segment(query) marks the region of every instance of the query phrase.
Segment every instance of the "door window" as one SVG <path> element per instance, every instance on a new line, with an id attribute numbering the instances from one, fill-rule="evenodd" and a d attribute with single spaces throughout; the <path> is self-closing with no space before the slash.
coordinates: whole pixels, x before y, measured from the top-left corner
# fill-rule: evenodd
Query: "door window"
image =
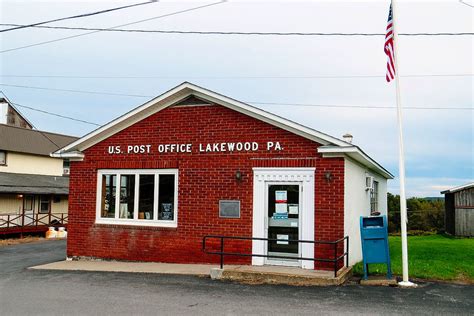
<path id="1" fill-rule="evenodd" d="M 291 240 L 299 240 L 299 226 L 300 202 L 299 185 L 269 185 L 268 190 L 268 238 L 274 240 L 268 242 L 268 255 L 298 256 L 299 252 L 299 247 L 298 243 Z"/>

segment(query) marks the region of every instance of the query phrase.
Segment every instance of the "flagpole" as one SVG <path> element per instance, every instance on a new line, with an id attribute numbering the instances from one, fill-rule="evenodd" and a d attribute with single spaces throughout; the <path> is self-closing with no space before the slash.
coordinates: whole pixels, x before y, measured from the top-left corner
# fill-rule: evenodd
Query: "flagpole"
<path id="1" fill-rule="evenodd" d="M 394 63 L 395 71 L 396 94 L 398 127 L 399 149 L 399 169 L 400 191 L 400 207 L 401 227 L 402 259 L 403 281 L 398 284 L 409 288 L 417 285 L 409 281 L 408 264 L 407 230 L 407 213 L 405 187 L 405 166 L 404 153 L 402 109 L 399 78 L 398 57 L 398 34 L 397 29 L 398 23 L 397 7 L 396 0 L 392 0 L 392 14 L 393 36 Z"/>

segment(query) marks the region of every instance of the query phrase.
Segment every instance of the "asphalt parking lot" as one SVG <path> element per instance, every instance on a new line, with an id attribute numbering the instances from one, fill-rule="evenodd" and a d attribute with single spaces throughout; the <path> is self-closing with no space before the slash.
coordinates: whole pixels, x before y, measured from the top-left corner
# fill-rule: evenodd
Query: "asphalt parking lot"
<path id="1" fill-rule="evenodd" d="M 300 287 L 265 285 L 248 285 L 215 281 L 209 279 L 189 276 L 123 273 L 62 271 L 29 270 L 28 267 L 65 259 L 65 241 L 44 241 L 40 242 L 0 247 L 0 314 L 5 315 L 112 315 L 134 314 L 139 315 L 266 315 L 365 314 L 414 314 L 419 315 L 456 314 L 472 314 L 474 310 L 474 286 L 436 283 L 423 283 L 418 289 L 405 289 L 385 287 L 365 287 L 354 284 L 336 287 Z"/>

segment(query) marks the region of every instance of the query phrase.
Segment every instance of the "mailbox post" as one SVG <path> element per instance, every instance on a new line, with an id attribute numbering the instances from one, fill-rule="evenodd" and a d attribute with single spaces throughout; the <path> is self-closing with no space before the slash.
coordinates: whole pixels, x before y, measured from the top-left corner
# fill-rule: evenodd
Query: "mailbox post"
<path id="1" fill-rule="evenodd" d="M 368 264 L 377 263 L 385 263 L 387 266 L 387 279 L 391 279 L 392 277 L 388 239 L 388 235 L 387 218 L 384 214 L 383 216 L 360 216 L 360 227 L 362 247 L 364 272 L 364 279 L 367 279 L 368 275 Z"/>

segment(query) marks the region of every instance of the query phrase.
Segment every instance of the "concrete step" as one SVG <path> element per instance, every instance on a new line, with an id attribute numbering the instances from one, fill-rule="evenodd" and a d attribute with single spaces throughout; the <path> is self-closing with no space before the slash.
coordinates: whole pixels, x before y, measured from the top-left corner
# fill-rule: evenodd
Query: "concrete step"
<path id="1" fill-rule="evenodd" d="M 310 270 L 292 267 L 270 266 L 233 266 L 225 267 L 224 265 L 224 269 L 214 268 L 211 269 L 211 278 L 217 280 L 223 280 L 234 281 L 253 284 L 282 284 L 300 286 L 323 286 L 340 285 L 346 282 L 352 275 L 352 267 L 340 269 L 336 277 L 332 271 Z"/>

